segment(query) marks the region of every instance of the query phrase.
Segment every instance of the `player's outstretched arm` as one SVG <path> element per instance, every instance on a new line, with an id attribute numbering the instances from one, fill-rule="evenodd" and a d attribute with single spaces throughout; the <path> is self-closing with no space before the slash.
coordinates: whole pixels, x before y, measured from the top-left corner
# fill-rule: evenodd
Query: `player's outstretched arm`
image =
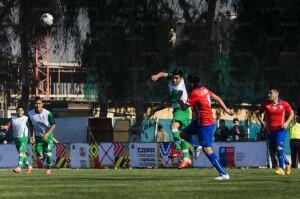
<path id="1" fill-rule="evenodd" d="M 226 113 L 232 116 L 234 113 L 229 109 L 227 107 L 222 99 L 217 95 L 211 92 L 211 96 L 214 100 L 218 101 L 217 102 L 223 109 Z"/>
<path id="2" fill-rule="evenodd" d="M 164 77 L 168 77 L 168 73 L 164 72 L 160 72 L 156 74 L 151 76 L 151 80 L 155 82 L 161 78 Z"/>

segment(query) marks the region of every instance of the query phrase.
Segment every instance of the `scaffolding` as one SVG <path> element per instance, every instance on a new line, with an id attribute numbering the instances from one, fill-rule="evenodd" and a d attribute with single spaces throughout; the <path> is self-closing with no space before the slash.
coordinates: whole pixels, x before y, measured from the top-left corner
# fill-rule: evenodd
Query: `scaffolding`
<path id="1" fill-rule="evenodd" d="M 34 52 L 35 50 L 35 79 L 36 83 L 35 94 L 36 96 L 40 96 L 43 95 L 46 100 L 49 100 L 50 90 L 50 81 L 49 60 L 49 32 L 47 29 L 47 32 L 44 38 L 40 41 L 36 41 Z"/>
<path id="2" fill-rule="evenodd" d="M 45 37 L 36 43 L 34 48 L 35 62 L 34 72 L 35 84 L 35 90 L 34 94 L 37 96 L 40 96 L 46 100 L 54 100 L 89 101 L 97 101 L 98 95 L 95 86 L 91 88 L 91 86 L 95 84 L 89 82 L 85 83 L 87 76 L 87 72 L 86 68 L 82 68 L 79 63 L 51 63 L 49 57 L 49 33 L 47 30 Z"/>

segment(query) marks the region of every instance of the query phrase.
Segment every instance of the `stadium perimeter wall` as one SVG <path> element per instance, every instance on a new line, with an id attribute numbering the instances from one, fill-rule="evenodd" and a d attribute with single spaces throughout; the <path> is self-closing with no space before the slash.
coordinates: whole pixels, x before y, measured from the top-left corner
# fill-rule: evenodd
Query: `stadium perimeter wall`
<path id="1" fill-rule="evenodd" d="M 104 143 L 94 144 L 80 143 L 64 144 L 60 143 L 55 145 L 53 152 L 54 167 L 59 168 L 133 168 L 159 168 L 157 167 L 168 168 L 176 167 L 179 160 L 177 159 L 172 160 L 168 157 L 175 144 L 169 143 Z M 267 147 L 266 142 L 220 142 L 213 145 L 215 151 L 220 160 L 221 164 L 226 167 L 267 167 Z M 16 167 L 18 160 L 18 154 L 14 144 L 2 144 L 0 147 L 0 168 L 7 168 Z M 194 159 L 192 167 L 213 167 L 203 153 L 199 159 Z M 32 146 L 28 144 L 28 156 L 34 167 L 37 165 L 36 162 L 35 155 L 32 151 Z"/>

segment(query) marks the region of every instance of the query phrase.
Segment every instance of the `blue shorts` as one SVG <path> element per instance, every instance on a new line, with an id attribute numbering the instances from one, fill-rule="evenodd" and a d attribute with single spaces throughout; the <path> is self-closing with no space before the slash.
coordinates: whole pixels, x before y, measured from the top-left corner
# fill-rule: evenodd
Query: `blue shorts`
<path id="1" fill-rule="evenodd" d="M 190 137 L 193 135 L 197 135 L 198 136 L 199 144 L 204 147 L 212 147 L 213 133 L 215 128 L 215 124 L 204 126 L 199 125 L 197 120 L 193 120 L 184 130 L 183 128 L 183 133 Z"/>
<path id="2" fill-rule="evenodd" d="M 281 130 L 272 131 L 268 136 L 269 145 L 270 149 L 275 151 L 277 150 L 276 147 L 278 146 L 284 148 L 284 145 L 287 134 L 287 130 L 285 129 L 279 129 Z"/>

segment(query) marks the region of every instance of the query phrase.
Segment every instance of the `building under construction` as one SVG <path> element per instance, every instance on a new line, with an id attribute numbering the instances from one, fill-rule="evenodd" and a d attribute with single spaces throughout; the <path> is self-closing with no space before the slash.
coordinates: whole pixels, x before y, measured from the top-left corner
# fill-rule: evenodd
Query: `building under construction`
<path id="1" fill-rule="evenodd" d="M 80 104 L 81 107 L 90 107 L 90 103 L 96 102 L 98 94 L 92 77 L 88 75 L 87 69 L 82 67 L 77 63 L 54 63 L 49 61 L 49 47 L 48 40 L 46 37 L 42 44 L 43 45 L 36 44 L 33 50 L 34 59 L 33 66 L 29 72 L 30 92 L 29 98 L 32 99 L 36 96 L 40 96 L 47 102 L 58 104 L 62 104 L 61 108 L 68 108 L 69 104 L 73 103 L 74 108 L 76 108 L 76 104 Z M 20 62 L 16 59 L 10 58 L 12 59 L 7 59 L 6 67 L 1 70 L 1 79 L 3 80 L 0 85 L 0 103 L 1 117 L 9 117 L 16 107 L 21 97 L 22 80 L 21 67 Z"/>

